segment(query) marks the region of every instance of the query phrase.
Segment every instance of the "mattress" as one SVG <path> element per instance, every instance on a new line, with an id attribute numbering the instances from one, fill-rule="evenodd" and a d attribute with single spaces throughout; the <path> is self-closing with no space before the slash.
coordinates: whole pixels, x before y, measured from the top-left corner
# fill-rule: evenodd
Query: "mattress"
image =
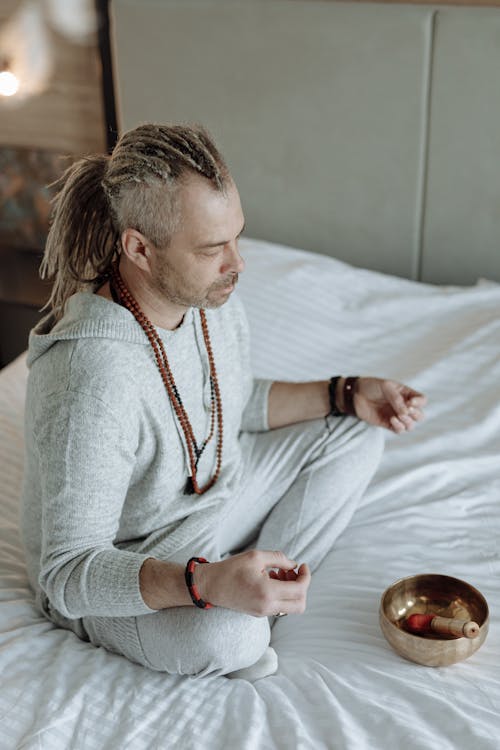
<path id="1" fill-rule="evenodd" d="M 500 655 L 497 610 L 500 599 L 499 529 L 500 525 L 500 285 L 484 280 L 469 288 L 431 286 L 356 268 L 328 257 L 246 238 L 240 244 L 248 266 L 237 287 L 251 322 L 254 374 L 287 380 L 320 379 L 336 373 L 386 375 L 406 382 L 428 394 L 427 418 L 417 429 L 400 437 L 388 432 L 383 460 L 352 521 L 312 579 L 306 613 L 279 619 L 273 629 L 272 643 L 279 656 L 279 672 L 255 683 L 218 677 L 181 677 L 155 673 L 77 639 L 72 633 L 57 629 L 36 612 L 27 579 L 18 528 L 18 510 L 23 458 L 22 426 L 26 368 L 24 355 L 0 372 L 0 749 L 99 750 L 169 748 L 279 749 L 418 750 L 497 750 L 500 745 Z M 448 667 L 428 668 L 400 658 L 384 639 L 377 620 L 381 592 L 396 579 L 417 573 L 440 573 L 464 579 L 482 591 L 490 606 L 491 622 L 487 640 L 471 658 Z"/>

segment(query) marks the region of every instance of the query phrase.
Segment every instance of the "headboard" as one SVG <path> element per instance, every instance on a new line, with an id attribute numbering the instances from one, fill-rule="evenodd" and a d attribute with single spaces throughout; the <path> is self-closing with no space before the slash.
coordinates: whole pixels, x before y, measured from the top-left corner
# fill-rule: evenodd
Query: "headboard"
<path id="1" fill-rule="evenodd" d="M 119 121 L 122 131 L 145 121 L 167 122 L 198 121 L 208 126 L 228 162 L 240 191 L 247 222 L 246 234 L 335 256 L 350 263 L 431 283 L 469 284 L 481 276 L 500 280 L 500 9 L 333 2 L 322 0 L 112 0 L 112 40 Z"/>

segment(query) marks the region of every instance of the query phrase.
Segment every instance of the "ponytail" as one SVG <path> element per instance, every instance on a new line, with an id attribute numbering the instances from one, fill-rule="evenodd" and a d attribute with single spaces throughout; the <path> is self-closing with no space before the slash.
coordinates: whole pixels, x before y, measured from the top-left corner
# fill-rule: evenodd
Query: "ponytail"
<path id="1" fill-rule="evenodd" d="M 56 321 L 62 317 L 67 299 L 76 292 L 104 280 L 116 255 L 119 235 L 113 226 L 108 200 L 102 184 L 109 158 L 105 155 L 86 156 L 69 167 L 54 185 L 59 191 L 53 201 L 54 207 L 52 221 L 46 244 L 44 256 L 40 269 L 41 278 L 54 280 L 51 296 L 43 309 L 50 308 Z"/>

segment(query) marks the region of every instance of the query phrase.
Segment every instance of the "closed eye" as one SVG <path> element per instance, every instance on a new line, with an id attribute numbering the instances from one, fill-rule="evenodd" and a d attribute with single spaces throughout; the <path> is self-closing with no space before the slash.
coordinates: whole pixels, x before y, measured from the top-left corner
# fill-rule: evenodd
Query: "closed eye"
<path id="1" fill-rule="evenodd" d="M 223 249 L 225 245 L 222 245 L 215 247 L 201 253 L 201 255 L 205 256 L 206 257 L 214 257 L 218 255 Z"/>
<path id="2" fill-rule="evenodd" d="M 214 243 L 198 246 L 195 250 L 202 251 L 201 254 L 210 257 L 216 254 L 222 250 L 229 241 Z M 239 234 L 237 235 L 236 240 L 239 240 L 245 229 L 245 222 Z"/>

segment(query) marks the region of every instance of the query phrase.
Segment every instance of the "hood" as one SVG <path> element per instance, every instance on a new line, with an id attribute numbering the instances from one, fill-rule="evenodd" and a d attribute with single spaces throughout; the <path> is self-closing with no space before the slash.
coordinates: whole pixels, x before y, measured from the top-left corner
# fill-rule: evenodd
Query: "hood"
<path id="1" fill-rule="evenodd" d="M 28 367 L 59 341 L 87 338 L 107 338 L 142 345 L 148 345 L 148 341 L 141 327 L 130 312 L 125 308 L 92 292 L 80 292 L 71 296 L 67 301 L 63 318 L 54 325 L 54 318 L 52 313 L 43 318 L 30 333 L 27 363 Z M 190 309 L 184 319 L 183 324 L 189 316 Z"/>

